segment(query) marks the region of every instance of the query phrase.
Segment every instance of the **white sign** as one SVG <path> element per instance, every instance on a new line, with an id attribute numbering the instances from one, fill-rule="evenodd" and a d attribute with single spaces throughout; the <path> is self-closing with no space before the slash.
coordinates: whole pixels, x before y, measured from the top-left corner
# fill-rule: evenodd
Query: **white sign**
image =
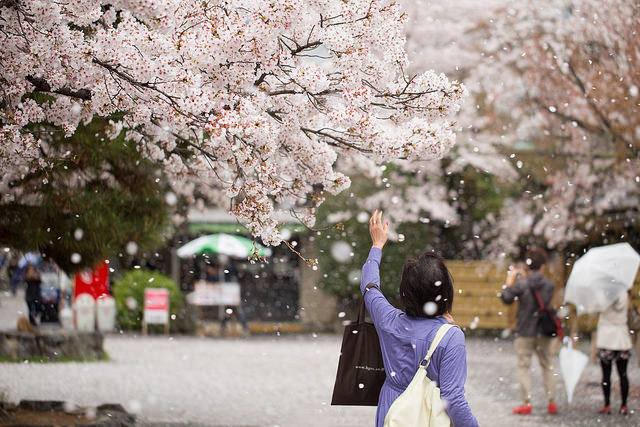
<path id="1" fill-rule="evenodd" d="M 194 305 L 207 306 L 220 305 L 239 306 L 241 301 L 241 289 L 239 283 L 235 282 L 215 282 L 197 281 L 194 285 L 194 292 L 187 295 L 188 302 Z"/>
<path id="2" fill-rule="evenodd" d="M 53 288 L 58 289 L 59 287 L 59 276 L 57 272 L 43 272 L 40 274 L 41 282 L 41 287 Z"/>
<path id="3" fill-rule="evenodd" d="M 59 279 L 58 273 L 54 272 L 44 272 L 40 274 L 41 280 L 41 301 L 44 303 L 52 303 L 57 304 L 59 299 L 59 294 L 60 290 Z"/>
<path id="4" fill-rule="evenodd" d="M 82 331 L 95 331 L 95 303 L 94 299 L 90 294 L 82 293 L 76 297 L 73 307 L 75 314 L 75 322 L 77 330 Z"/>
<path id="5" fill-rule="evenodd" d="M 144 309 L 144 323 L 149 324 L 167 324 L 169 320 L 169 293 L 168 289 L 162 288 L 145 288 Z"/>

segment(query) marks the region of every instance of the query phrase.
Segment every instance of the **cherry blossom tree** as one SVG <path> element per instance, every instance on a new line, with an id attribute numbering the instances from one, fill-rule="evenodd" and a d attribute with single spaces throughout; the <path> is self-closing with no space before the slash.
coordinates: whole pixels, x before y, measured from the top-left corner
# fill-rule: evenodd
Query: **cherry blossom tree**
<path id="1" fill-rule="evenodd" d="M 452 6 L 431 1 L 403 2 L 411 18 L 407 25 L 407 52 L 416 59 L 412 66 L 422 69 L 436 67 L 466 82 L 471 99 L 464 103 L 457 117 L 458 138 L 455 146 L 442 159 L 429 162 L 394 162 L 393 172 L 377 179 L 380 190 L 365 199 L 362 206 L 365 210 L 382 207 L 398 222 L 436 222 L 440 226 L 458 228 L 471 254 L 515 254 L 524 245 L 533 242 L 560 250 L 576 251 L 583 247 L 623 239 L 638 241 L 638 144 L 639 128 L 637 6 L 628 1 L 587 2 L 549 0 L 529 5 L 508 0 L 496 0 L 482 3 L 461 1 Z M 503 193 L 504 207 L 500 213 L 488 213 L 485 219 L 469 221 L 469 205 L 462 204 L 470 179 L 469 170 L 495 177 L 496 191 Z M 346 219 L 346 215 L 335 214 L 335 219 Z"/>
<path id="2" fill-rule="evenodd" d="M 14 183 L 30 172 L 45 176 L 71 153 L 53 142 L 47 128 L 54 126 L 70 138 L 81 123 L 87 123 L 97 116 L 109 119 L 113 137 L 123 131 L 145 157 L 162 166 L 175 192 L 191 199 L 196 192 L 225 207 L 266 244 L 279 244 L 281 239 L 273 213 L 279 209 L 293 209 L 307 225 L 313 225 L 315 210 L 326 192 L 336 194 L 349 186 L 349 173 L 392 159 L 425 159 L 442 157 L 453 144 L 455 137 L 452 115 L 456 112 L 465 93 L 464 86 L 433 71 L 410 73 L 402 26 L 408 17 L 396 2 L 380 0 L 284 0 L 280 1 L 134 0 L 51 2 L 44 0 L 0 0 L 0 168 L 0 197 L 5 201 L 38 204 L 38 198 L 16 190 Z M 79 171 L 73 178 L 81 182 L 87 178 Z M 342 170 L 336 163 L 338 156 L 345 162 Z"/>
<path id="3" fill-rule="evenodd" d="M 348 211 L 337 211 L 328 216 L 329 222 L 348 220 L 365 211 L 382 208 L 394 225 L 416 223 L 433 230 L 440 229 L 443 239 L 456 239 L 462 246 L 446 251 L 448 256 L 465 257 L 480 257 L 486 242 L 482 239 L 484 227 L 496 227 L 487 221 L 480 221 L 474 216 L 481 211 L 491 219 L 495 219 L 500 206 L 486 207 L 493 202 L 487 199 L 496 189 L 478 195 L 476 190 L 483 179 L 514 180 L 518 176 L 503 149 L 505 140 L 496 136 L 496 124 L 483 104 L 488 92 L 496 86 L 482 74 L 488 73 L 499 82 L 499 71 L 486 66 L 487 60 L 480 47 L 494 36 L 486 29 L 493 18 L 508 4 L 510 0 L 493 0 L 484 2 L 481 9 L 476 1 L 462 0 L 453 5 L 429 1 L 407 1 L 401 1 L 409 17 L 405 27 L 407 39 L 407 51 L 414 60 L 409 68 L 410 72 L 422 69 L 436 68 L 451 76 L 474 84 L 466 84 L 471 98 L 463 103 L 456 119 L 456 145 L 441 159 L 396 160 L 381 169 L 370 167 L 368 176 L 372 183 L 369 191 L 359 191 L 357 207 Z M 399 233 L 394 226 L 390 237 L 397 238 Z M 345 210 L 351 204 L 344 203 Z"/>
<path id="4" fill-rule="evenodd" d="M 503 250 L 511 248 L 519 236 L 532 234 L 551 248 L 570 249 L 628 239 L 639 244 L 638 206 L 640 202 L 640 119 L 639 29 L 640 9 L 634 2 L 620 0 L 569 2 L 549 0 L 523 8 L 505 8 L 504 13 L 493 23 L 491 44 L 484 46 L 485 54 L 504 77 L 489 95 L 493 114 L 499 124 L 502 117 L 502 133 L 506 141 L 529 140 L 530 149 L 514 154 L 526 185 L 522 196 L 507 207 L 494 229 L 498 235 L 509 235 L 511 246 L 502 239 L 496 242 Z"/>

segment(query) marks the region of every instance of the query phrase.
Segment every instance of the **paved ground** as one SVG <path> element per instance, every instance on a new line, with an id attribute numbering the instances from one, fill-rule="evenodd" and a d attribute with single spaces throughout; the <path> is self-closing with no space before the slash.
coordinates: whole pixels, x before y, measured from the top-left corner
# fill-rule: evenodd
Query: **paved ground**
<path id="1" fill-rule="evenodd" d="M 7 400 L 33 399 L 64 400 L 84 407 L 105 403 L 121 403 L 130 411 L 137 413 L 140 425 L 245 426 L 373 426 L 375 407 L 333 407 L 329 405 L 340 346 L 339 336 L 306 334 L 291 336 L 262 336 L 243 339 L 220 339 L 189 337 L 140 337 L 133 335 L 110 335 L 105 338 L 105 347 L 111 358 L 109 362 L 28 364 L 0 363 L 0 393 Z M 582 376 L 572 404 L 568 406 L 560 375 L 557 387 L 560 415 L 546 415 L 541 381 L 534 381 L 534 415 L 523 417 L 510 415 L 511 408 L 518 404 L 519 392 L 515 374 L 515 358 L 510 340 L 471 337 L 467 339 L 468 365 L 467 398 L 482 426 L 631 426 L 640 424 L 640 416 L 634 412 L 629 416 L 599 416 L 594 412 L 601 404 L 598 365 L 589 365 Z M 17 312 L 24 309 L 21 300 L 2 294 L 0 298 L 0 329 L 14 329 Z M 640 370 L 634 361 L 630 370 L 632 389 L 629 408 L 640 408 Z M 617 378 L 614 374 L 613 406 L 619 405 Z M 540 374 L 536 365 L 534 379 Z"/>

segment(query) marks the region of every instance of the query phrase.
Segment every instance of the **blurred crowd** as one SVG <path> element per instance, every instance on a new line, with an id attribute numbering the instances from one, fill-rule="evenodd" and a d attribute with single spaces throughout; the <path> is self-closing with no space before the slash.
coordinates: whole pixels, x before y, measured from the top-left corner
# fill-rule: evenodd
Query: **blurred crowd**
<path id="1" fill-rule="evenodd" d="M 51 260 L 31 252 L 23 254 L 5 249 L 0 255 L 0 288 L 9 292 L 14 296 L 23 293 L 28 309 L 29 321 L 33 326 L 37 326 L 42 322 L 58 322 L 58 307 L 67 303 L 70 296 L 70 281 L 67 275 Z"/>

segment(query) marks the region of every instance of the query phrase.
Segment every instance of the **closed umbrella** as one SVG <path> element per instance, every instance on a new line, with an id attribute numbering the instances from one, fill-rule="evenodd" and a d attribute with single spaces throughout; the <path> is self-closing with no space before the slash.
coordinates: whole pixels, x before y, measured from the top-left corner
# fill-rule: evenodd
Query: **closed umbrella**
<path id="1" fill-rule="evenodd" d="M 256 250 L 258 256 L 271 256 L 271 250 L 251 240 L 240 236 L 221 233 L 209 235 L 201 236 L 185 244 L 177 250 L 177 255 L 182 258 L 200 254 L 211 253 L 225 255 L 238 258 L 246 258 Z"/>
<path id="2" fill-rule="evenodd" d="M 574 390 L 589 359 L 587 355 L 578 350 L 571 348 L 570 340 L 568 340 L 568 346 L 560 348 L 559 357 L 560 369 L 564 382 L 568 397 L 568 403 L 571 403 Z"/>
<path id="3" fill-rule="evenodd" d="M 602 312 L 612 304 L 621 294 L 632 287 L 640 262 L 640 255 L 627 243 L 620 243 L 592 248 L 576 261 L 567 282 L 564 301 L 575 304 L 578 314 Z"/>

